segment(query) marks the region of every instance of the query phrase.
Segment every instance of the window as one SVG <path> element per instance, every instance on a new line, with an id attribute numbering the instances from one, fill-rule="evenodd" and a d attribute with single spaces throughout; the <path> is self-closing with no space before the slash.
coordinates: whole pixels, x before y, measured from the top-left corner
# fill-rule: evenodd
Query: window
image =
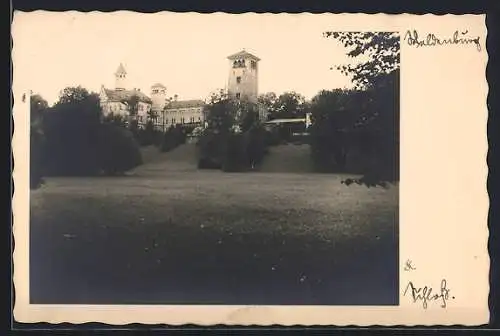
<path id="1" fill-rule="evenodd" d="M 240 84 L 241 82 L 241 77 L 239 76 L 235 78 L 237 79 L 236 80 L 237 84 Z"/>
<path id="2" fill-rule="evenodd" d="M 241 68 L 245 67 L 245 60 L 241 59 L 239 60 L 235 60 L 233 63 L 233 68 Z"/>
<path id="3" fill-rule="evenodd" d="M 254 60 L 252 60 L 251 63 L 251 67 L 252 69 L 256 69 L 257 67 L 257 62 Z"/>
<path id="4" fill-rule="evenodd" d="M 171 121 L 172 124 L 175 124 L 175 118 L 172 118 Z"/>
<path id="5" fill-rule="evenodd" d="M 239 99 L 240 99 L 241 94 L 240 93 L 236 93 L 236 98 Z"/>

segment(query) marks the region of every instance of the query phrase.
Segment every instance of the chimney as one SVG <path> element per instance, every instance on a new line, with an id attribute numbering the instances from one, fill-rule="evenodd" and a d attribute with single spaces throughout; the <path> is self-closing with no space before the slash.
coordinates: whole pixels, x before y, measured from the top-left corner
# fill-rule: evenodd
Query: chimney
<path id="1" fill-rule="evenodd" d="M 174 101 L 177 101 L 178 100 L 178 96 L 176 93 L 174 96 Z"/>

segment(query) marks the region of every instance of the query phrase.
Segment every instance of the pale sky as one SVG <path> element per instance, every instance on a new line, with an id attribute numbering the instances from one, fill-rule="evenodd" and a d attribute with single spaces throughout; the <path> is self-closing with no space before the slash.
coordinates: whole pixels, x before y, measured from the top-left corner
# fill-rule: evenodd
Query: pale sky
<path id="1" fill-rule="evenodd" d="M 170 13 L 144 14 L 129 12 L 105 13 L 94 12 L 89 14 L 74 12 L 40 12 L 22 13 L 13 21 L 14 65 L 28 75 L 32 91 L 41 94 L 51 104 L 57 100 L 59 91 L 68 86 L 80 85 L 97 93 L 102 85 L 108 88 L 114 88 L 114 73 L 121 61 L 128 72 L 128 87 L 137 88 L 149 95 L 151 85 L 159 81 L 167 87 L 167 97 L 178 93 L 179 99 L 204 99 L 213 91 L 226 86 L 229 73 L 229 62 L 226 57 L 244 49 L 260 58 L 259 69 L 259 93 L 295 91 L 310 99 L 321 89 L 351 87 L 351 80 L 336 70 L 330 70 L 331 66 L 352 61 L 345 56 L 346 51 L 336 40 L 324 38 L 321 33 L 331 28 L 332 18 L 311 15 L 233 14 L 178 14 Z"/>

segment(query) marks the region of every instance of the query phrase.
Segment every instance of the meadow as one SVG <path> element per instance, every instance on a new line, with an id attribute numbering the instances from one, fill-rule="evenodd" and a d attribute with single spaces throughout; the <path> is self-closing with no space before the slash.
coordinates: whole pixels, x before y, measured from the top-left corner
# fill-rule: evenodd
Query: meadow
<path id="1" fill-rule="evenodd" d="M 30 295 L 32 303 L 41 304 L 284 304 L 330 305 L 335 304 L 389 305 L 398 304 L 398 185 L 386 189 L 342 184 L 343 175 L 270 172 L 232 173 L 198 170 L 175 151 L 148 158 L 146 164 L 122 177 L 48 178 L 42 188 L 31 192 L 30 254 Z"/>

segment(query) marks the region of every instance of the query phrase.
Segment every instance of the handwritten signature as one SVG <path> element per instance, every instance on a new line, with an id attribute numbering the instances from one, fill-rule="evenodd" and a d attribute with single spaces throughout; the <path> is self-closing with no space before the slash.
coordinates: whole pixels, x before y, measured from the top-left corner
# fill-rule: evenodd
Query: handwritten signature
<path id="1" fill-rule="evenodd" d="M 402 296 L 406 296 L 409 292 L 414 304 L 418 301 L 422 301 L 423 308 L 427 310 L 428 302 L 433 302 L 437 301 L 441 302 L 440 306 L 443 308 L 447 308 L 447 302 L 450 298 L 455 300 L 455 296 L 450 296 L 450 289 L 447 288 L 447 283 L 444 278 L 441 282 L 439 290 L 435 292 L 433 288 L 429 286 L 421 287 L 417 287 L 410 281 L 407 286 Z"/>
<path id="2" fill-rule="evenodd" d="M 438 38 L 435 34 L 431 33 L 426 35 L 424 39 L 419 39 L 419 33 L 415 30 L 408 30 L 404 36 L 404 40 L 407 41 L 408 45 L 418 47 L 432 46 L 451 45 L 463 45 L 474 44 L 477 50 L 481 51 L 482 49 L 480 41 L 480 37 L 471 37 L 465 36 L 468 34 L 468 30 L 461 32 L 457 30 L 453 33 L 452 37 L 444 38 Z"/>

